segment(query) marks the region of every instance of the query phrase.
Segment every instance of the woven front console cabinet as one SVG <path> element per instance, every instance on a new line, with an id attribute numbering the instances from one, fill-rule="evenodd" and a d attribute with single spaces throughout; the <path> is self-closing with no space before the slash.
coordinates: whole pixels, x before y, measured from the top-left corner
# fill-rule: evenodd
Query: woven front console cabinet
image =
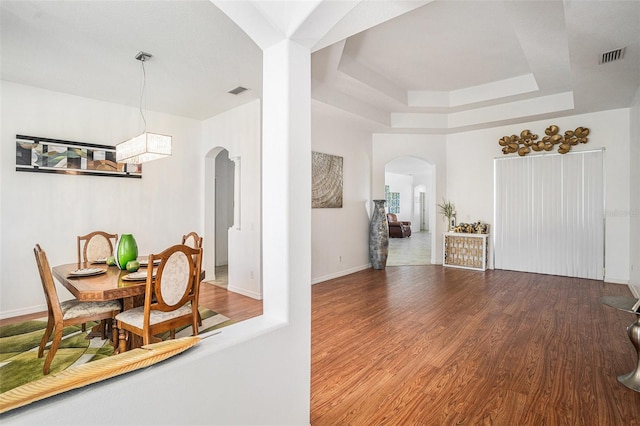
<path id="1" fill-rule="evenodd" d="M 487 270 L 488 246 L 488 234 L 455 233 L 451 232 L 444 233 L 443 244 L 443 265 L 447 267 L 454 267 L 478 270 L 483 271 Z"/>

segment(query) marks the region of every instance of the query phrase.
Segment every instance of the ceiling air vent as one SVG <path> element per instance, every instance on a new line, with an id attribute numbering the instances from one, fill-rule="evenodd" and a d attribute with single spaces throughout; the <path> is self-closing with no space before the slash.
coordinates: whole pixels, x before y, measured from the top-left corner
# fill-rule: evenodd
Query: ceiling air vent
<path id="1" fill-rule="evenodd" d="M 623 59 L 625 48 L 621 48 L 619 49 L 618 49 L 603 53 L 600 60 L 600 64 L 603 64 Z"/>
<path id="2" fill-rule="evenodd" d="M 249 89 L 246 88 L 241 86 L 239 86 L 229 91 L 228 93 L 232 94 L 237 95 Z"/>

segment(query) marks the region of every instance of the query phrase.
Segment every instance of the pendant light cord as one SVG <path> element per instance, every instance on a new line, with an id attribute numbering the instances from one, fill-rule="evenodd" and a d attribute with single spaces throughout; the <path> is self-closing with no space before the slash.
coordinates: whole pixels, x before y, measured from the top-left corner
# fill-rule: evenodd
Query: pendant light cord
<path id="1" fill-rule="evenodd" d="M 144 57 L 141 61 L 142 79 L 142 84 L 140 98 L 140 108 L 139 106 L 141 116 L 144 124 L 144 129 L 143 133 L 146 133 L 146 128 L 147 126 L 146 119 L 143 112 L 143 99 L 145 94 L 146 88 L 146 74 L 145 65 L 145 61 Z"/>

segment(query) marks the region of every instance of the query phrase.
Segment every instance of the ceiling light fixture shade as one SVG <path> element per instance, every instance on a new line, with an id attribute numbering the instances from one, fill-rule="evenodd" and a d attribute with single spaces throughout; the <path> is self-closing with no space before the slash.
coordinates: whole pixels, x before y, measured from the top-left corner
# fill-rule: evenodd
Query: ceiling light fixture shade
<path id="1" fill-rule="evenodd" d="M 140 99 L 140 113 L 144 123 L 144 129 L 143 133 L 116 145 L 116 161 L 119 163 L 127 163 L 140 164 L 165 157 L 171 155 L 172 136 L 146 132 L 146 120 L 144 116 L 142 105 L 146 86 L 146 73 L 144 63 L 152 57 L 151 54 L 141 51 L 134 57 L 141 62 L 143 81 Z"/>
<path id="2" fill-rule="evenodd" d="M 119 144 L 116 147 L 116 162 L 139 164 L 172 155 L 171 154 L 172 137 L 170 136 L 146 132 Z"/>

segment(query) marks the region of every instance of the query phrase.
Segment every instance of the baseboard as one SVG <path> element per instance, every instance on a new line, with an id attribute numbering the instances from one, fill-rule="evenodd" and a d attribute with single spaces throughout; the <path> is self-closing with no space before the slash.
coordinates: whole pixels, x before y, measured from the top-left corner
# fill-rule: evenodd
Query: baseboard
<path id="1" fill-rule="evenodd" d="M 314 278 L 312 278 L 311 285 L 315 284 L 333 279 L 337 278 L 354 273 L 367 269 L 371 268 L 371 263 L 367 264 L 330 274 Z"/>
<path id="2" fill-rule="evenodd" d="M 42 312 L 46 313 L 47 309 L 47 305 L 38 305 L 30 307 L 12 310 L 10 311 L 0 312 L 0 319 L 5 319 L 25 315 Z"/>
<path id="3" fill-rule="evenodd" d="M 603 281 L 607 283 L 618 284 L 626 285 L 630 286 L 629 280 L 615 279 L 615 278 L 613 279 L 605 277 Z"/>
<path id="4" fill-rule="evenodd" d="M 628 284 L 628 286 L 630 290 L 634 297 L 639 298 L 640 298 L 640 289 L 638 289 L 631 284 Z"/>
<path id="5" fill-rule="evenodd" d="M 233 292 L 252 298 L 258 300 L 262 300 L 262 295 L 254 292 L 248 291 L 244 289 L 235 287 L 231 285 L 228 285 L 227 290 Z"/>

